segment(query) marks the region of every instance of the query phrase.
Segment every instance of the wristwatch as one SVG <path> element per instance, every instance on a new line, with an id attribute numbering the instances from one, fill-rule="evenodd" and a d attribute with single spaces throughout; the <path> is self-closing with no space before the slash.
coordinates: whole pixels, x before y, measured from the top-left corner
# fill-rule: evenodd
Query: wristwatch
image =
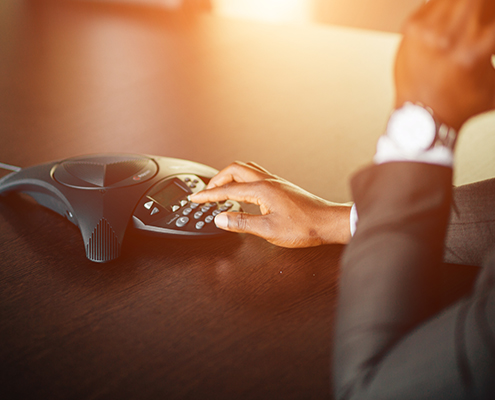
<path id="1" fill-rule="evenodd" d="M 407 101 L 402 107 L 397 109 L 391 114 L 387 127 L 386 134 L 398 149 L 406 153 L 419 153 L 424 152 L 437 146 L 443 146 L 453 151 L 458 133 L 452 128 L 436 120 L 431 109 L 420 104 L 414 104 Z"/>

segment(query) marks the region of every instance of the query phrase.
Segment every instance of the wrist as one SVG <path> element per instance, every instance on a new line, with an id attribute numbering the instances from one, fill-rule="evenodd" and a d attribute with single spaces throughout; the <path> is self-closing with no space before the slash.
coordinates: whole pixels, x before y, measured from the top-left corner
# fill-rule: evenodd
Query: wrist
<path id="1" fill-rule="evenodd" d="M 376 154 L 373 161 L 378 164 L 394 161 L 413 161 L 437 164 L 452 167 L 453 163 L 453 154 L 457 136 L 457 131 L 438 120 L 431 109 L 420 104 L 414 104 L 407 102 L 392 113 L 388 122 L 386 132 L 378 141 Z"/>
<path id="2" fill-rule="evenodd" d="M 465 113 L 460 106 L 457 107 L 451 103 L 447 104 L 445 101 L 441 101 L 432 98 L 428 98 L 421 100 L 416 96 L 410 96 L 408 97 L 402 96 L 396 99 L 395 104 L 395 109 L 401 109 L 404 105 L 412 103 L 422 106 L 430 111 L 434 117 L 437 124 L 443 124 L 453 129 L 458 132 L 469 117 L 464 115 Z"/>
<path id="3" fill-rule="evenodd" d="M 319 219 L 319 224 L 318 231 L 322 244 L 347 244 L 351 238 L 350 220 L 351 208 L 351 204 L 342 204 L 329 202 L 329 206 L 325 210 L 325 215 Z"/>

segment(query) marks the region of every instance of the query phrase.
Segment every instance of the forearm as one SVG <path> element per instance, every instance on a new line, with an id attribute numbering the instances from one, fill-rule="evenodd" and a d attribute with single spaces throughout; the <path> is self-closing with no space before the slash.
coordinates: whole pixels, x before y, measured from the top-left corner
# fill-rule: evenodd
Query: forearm
<path id="1" fill-rule="evenodd" d="M 351 238 L 351 204 L 328 203 L 328 207 L 321 210 L 321 214 L 314 217 L 315 230 L 321 238 L 321 244 L 347 244 Z"/>
<path id="2" fill-rule="evenodd" d="M 495 179 L 489 179 L 484 181 L 458 187 L 453 189 L 453 205 L 450 217 L 445 243 L 444 261 L 448 263 L 481 266 L 495 240 Z"/>
<path id="3" fill-rule="evenodd" d="M 495 178 L 453 188 L 453 199 L 445 242 L 443 262 L 447 263 L 468 265 L 481 267 L 484 260 L 487 256 L 495 240 Z"/>
<path id="4" fill-rule="evenodd" d="M 441 261 L 444 236 L 449 212 L 452 169 L 416 163 L 391 163 L 373 167 L 362 172 L 353 180 L 353 189 L 359 213 L 359 228 L 345 251 L 342 268 L 334 358 L 335 384 L 339 397 L 347 391 L 358 390 L 363 399 L 367 390 L 362 386 L 373 382 L 364 378 L 373 373 L 388 350 L 404 337 L 408 331 L 435 311 L 438 267 Z M 429 180 L 417 179 L 428 172 Z"/>
<path id="5" fill-rule="evenodd" d="M 470 398 L 493 399 L 495 395 L 493 379 L 495 371 L 495 255 L 482 271 L 473 295 L 434 315 L 437 302 L 439 265 L 442 259 L 451 199 L 452 157 L 445 157 L 439 166 L 424 164 L 433 162 L 430 155 L 436 152 L 448 155 L 454 148 L 456 133 L 469 118 L 495 108 L 495 75 L 491 58 L 495 50 L 495 2 L 486 0 L 434 0 L 424 5 L 407 21 L 395 63 L 396 109 L 390 118 L 386 133 L 380 139 L 374 161 L 379 164 L 357 175 L 353 181 L 353 192 L 359 218 L 357 230 L 343 256 L 334 353 L 334 383 L 338 398 L 377 399 L 463 399 Z M 383 149 L 390 149 L 393 157 L 383 155 Z M 452 237 L 449 232 L 447 246 L 453 244 Z"/>

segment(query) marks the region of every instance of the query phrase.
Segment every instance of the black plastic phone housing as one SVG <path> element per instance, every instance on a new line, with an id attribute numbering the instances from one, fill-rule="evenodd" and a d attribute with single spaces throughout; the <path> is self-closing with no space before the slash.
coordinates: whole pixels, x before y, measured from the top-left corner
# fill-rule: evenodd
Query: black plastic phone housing
<path id="1" fill-rule="evenodd" d="M 62 215 L 79 228 L 83 238 L 87 258 L 95 262 L 106 262 L 116 259 L 120 255 L 125 232 L 131 221 L 134 228 L 161 236 L 190 237 L 200 237 L 221 235 L 225 232 L 215 227 L 213 221 L 214 215 L 222 211 L 240 211 L 239 203 L 196 205 L 187 200 L 188 195 L 204 188 L 207 181 L 217 173 L 215 169 L 199 163 L 174 158 L 134 154 L 96 154 L 56 161 L 25 168 L 10 174 L 0 179 L 0 193 L 16 191 L 28 194 L 40 204 Z"/>

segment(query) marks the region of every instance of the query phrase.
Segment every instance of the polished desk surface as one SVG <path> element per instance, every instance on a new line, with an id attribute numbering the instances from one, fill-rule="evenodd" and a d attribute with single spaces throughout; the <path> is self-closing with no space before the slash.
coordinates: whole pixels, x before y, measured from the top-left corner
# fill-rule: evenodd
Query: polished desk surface
<path id="1" fill-rule="evenodd" d="M 346 184 L 349 174 L 372 157 L 375 138 L 381 133 L 392 103 L 392 62 L 399 36 L 330 27 L 287 27 L 224 20 L 208 16 L 173 15 L 158 9 L 66 2 L 10 1 L 0 5 L 0 161 L 25 166 L 82 154 L 108 152 L 135 152 L 191 159 L 219 168 L 236 159 L 253 160 L 315 193 L 338 202 L 351 199 Z M 294 250 L 278 248 L 256 237 L 232 234 L 221 240 L 188 241 L 158 239 L 127 232 L 121 258 L 105 265 L 87 261 L 78 228 L 20 195 L 10 195 L 0 200 L 0 385 L 2 398 L 99 399 L 117 398 L 134 399 L 243 399 L 330 399 L 330 350 L 341 246 Z"/>

